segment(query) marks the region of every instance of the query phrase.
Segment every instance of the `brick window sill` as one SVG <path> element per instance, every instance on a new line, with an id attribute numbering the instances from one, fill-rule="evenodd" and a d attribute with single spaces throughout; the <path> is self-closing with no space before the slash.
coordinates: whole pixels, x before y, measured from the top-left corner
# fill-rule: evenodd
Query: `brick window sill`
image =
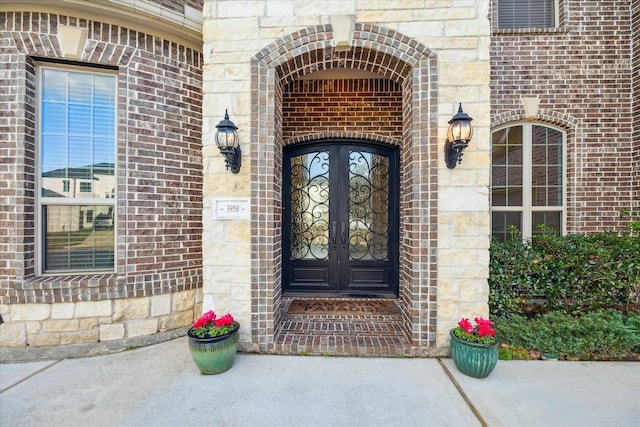
<path id="1" fill-rule="evenodd" d="M 554 28 L 528 28 L 506 29 L 494 29 L 491 34 L 492 36 L 503 35 L 510 35 L 514 36 L 536 34 L 547 34 L 551 35 L 556 34 L 565 34 L 569 32 L 568 27 L 558 27 Z"/>

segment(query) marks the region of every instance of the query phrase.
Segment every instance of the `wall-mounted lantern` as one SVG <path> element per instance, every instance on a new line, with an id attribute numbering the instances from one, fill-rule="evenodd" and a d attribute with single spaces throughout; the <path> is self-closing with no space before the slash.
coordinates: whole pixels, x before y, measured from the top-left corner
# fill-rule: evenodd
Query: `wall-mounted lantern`
<path id="1" fill-rule="evenodd" d="M 452 169 L 456 167 L 457 164 L 461 163 L 464 149 L 467 147 L 473 133 L 472 127 L 470 123 L 473 119 L 465 113 L 463 111 L 460 103 L 458 111 L 449 122 L 449 127 L 447 135 L 447 140 L 445 146 L 445 160 L 448 168 Z"/>
<path id="2" fill-rule="evenodd" d="M 225 162 L 227 170 L 231 169 L 232 173 L 236 174 L 240 171 L 241 163 L 241 153 L 238 135 L 236 131 L 238 129 L 233 122 L 229 120 L 229 116 L 227 110 L 225 110 L 224 120 L 220 121 L 216 127 L 218 129 L 215 136 L 217 145 L 221 153 L 225 158 Z"/>

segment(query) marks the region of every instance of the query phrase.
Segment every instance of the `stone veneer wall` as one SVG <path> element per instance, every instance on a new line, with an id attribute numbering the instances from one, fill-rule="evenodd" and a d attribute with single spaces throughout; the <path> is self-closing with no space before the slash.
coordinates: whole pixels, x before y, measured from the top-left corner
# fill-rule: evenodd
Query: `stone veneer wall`
<path id="1" fill-rule="evenodd" d="M 200 288 L 184 291 L 143 297 L 60 303 L 45 303 L 13 304 L 1 307 L 5 321 L 0 327 L 0 346 L 13 347 L 22 347 L 55 346 L 88 343 L 103 343 L 148 336 L 161 332 L 171 331 L 190 325 L 196 315 L 200 315 L 201 305 L 197 303 L 202 297 Z"/>
<path id="2" fill-rule="evenodd" d="M 204 265 L 203 307 L 232 312 L 245 326 L 240 335 L 244 348 L 268 351 L 272 346 L 279 322 L 281 239 L 280 203 L 283 130 L 288 125 L 282 111 L 283 87 L 314 71 L 335 67 L 371 71 L 398 82 L 402 88 L 402 185 L 401 211 L 408 226 L 403 230 L 401 258 L 401 299 L 409 333 L 415 346 L 423 350 L 446 347 L 448 331 L 462 316 L 487 315 L 489 223 L 488 191 L 489 177 L 489 1 L 403 2 L 334 1 L 316 2 L 285 0 L 276 2 L 264 1 L 206 1 L 204 7 L 203 141 L 204 183 L 203 239 Z M 452 171 L 446 168 L 442 155 L 448 121 L 455 112 L 459 101 L 474 119 L 475 135 L 462 164 Z M 238 127 L 243 154 L 243 168 L 237 176 L 226 171 L 214 141 L 215 127 L 226 109 Z M 241 196 L 251 200 L 251 220 L 214 220 L 212 209 L 213 197 Z M 354 48 L 347 52 L 333 52 L 331 15 L 355 15 Z M 347 128 L 341 133 L 327 132 L 322 136 L 359 136 L 356 130 Z M 319 134 L 309 134 L 297 140 L 311 140 Z"/>
<path id="3" fill-rule="evenodd" d="M 634 138 L 632 130 L 638 128 L 638 54 L 632 50 L 632 25 L 636 27 L 635 42 L 637 47 L 637 19 L 632 20 L 632 6 L 638 15 L 638 5 L 631 6 L 630 0 L 560 0 L 559 28 L 548 29 L 493 30 L 491 38 L 491 114 L 493 126 L 525 119 L 521 97 L 535 97 L 539 98 L 539 109 L 535 119 L 559 126 L 567 131 L 567 232 L 590 233 L 623 228 L 625 220 L 620 220 L 620 209 L 638 209 L 638 138 Z M 497 22 L 497 8 L 493 7 L 493 21 Z"/>
<path id="4" fill-rule="evenodd" d="M 148 335 L 187 326 L 201 310 L 202 262 L 201 246 L 202 176 L 201 143 L 201 52 L 190 47 L 192 40 L 150 29 L 146 32 L 120 25 L 115 21 L 132 23 L 133 17 L 121 11 L 121 21 L 106 13 L 104 22 L 75 17 L 67 4 L 56 8 L 48 2 L 35 12 L 15 10 L 4 11 L 0 4 L 0 61 L 3 65 L 0 87 L 0 108 L 3 112 L 0 154 L 3 166 L 0 172 L 0 268 L 0 312 L 5 323 L 0 326 L 0 346 L 39 346 L 103 342 Z M 74 58 L 73 65 L 104 65 L 117 68 L 118 82 L 116 271 L 111 273 L 70 275 L 42 275 L 35 269 L 38 246 L 36 241 L 35 182 L 38 173 L 34 170 L 37 147 L 37 110 L 36 93 L 38 60 L 51 59 L 66 63 L 57 36 L 60 25 L 88 30 L 79 58 Z"/>

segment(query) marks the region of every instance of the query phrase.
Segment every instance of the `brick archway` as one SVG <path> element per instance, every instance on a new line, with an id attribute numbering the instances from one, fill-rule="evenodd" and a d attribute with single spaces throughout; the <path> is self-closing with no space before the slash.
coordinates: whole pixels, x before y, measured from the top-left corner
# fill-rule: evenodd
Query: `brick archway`
<path id="1" fill-rule="evenodd" d="M 251 267 L 252 311 L 252 338 L 262 352 L 273 348 L 281 317 L 281 190 L 283 145 L 292 141 L 284 141 L 282 131 L 283 122 L 282 103 L 284 85 L 312 72 L 337 68 L 368 71 L 398 83 L 402 89 L 402 139 L 400 143 L 401 161 L 401 189 L 400 299 L 403 312 L 404 328 L 414 347 L 423 350 L 436 344 L 436 298 L 437 192 L 437 58 L 434 52 L 418 42 L 395 31 L 380 26 L 356 23 L 350 51 L 336 52 L 332 46 L 332 26 L 324 25 L 307 28 L 286 36 L 268 45 L 252 58 L 251 87 L 251 166 L 252 244 Z M 314 139 L 320 135 L 309 135 L 303 139 Z"/>

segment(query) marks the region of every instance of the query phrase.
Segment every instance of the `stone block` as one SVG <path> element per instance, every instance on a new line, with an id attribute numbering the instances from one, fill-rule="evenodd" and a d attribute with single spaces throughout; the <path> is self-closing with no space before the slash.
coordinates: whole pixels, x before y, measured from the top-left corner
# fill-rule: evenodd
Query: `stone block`
<path id="1" fill-rule="evenodd" d="M 83 343 L 91 343 L 99 341 L 99 332 L 96 328 L 96 330 L 85 330 L 73 332 L 65 332 L 61 333 L 60 340 L 60 345 L 65 345 Z"/>
<path id="2" fill-rule="evenodd" d="M 154 318 L 154 319 L 135 320 L 127 321 L 126 324 L 127 337 L 131 338 L 135 337 L 155 334 L 158 330 L 158 320 Z"/>
<path id="3" fill-rule="evenodd" d="M 72 319 L 74 316 L 75 303 L 56 303 L 51 306 L 51 319 Z"/>
<path id="4" fill-rule="evenodd" d="M 217 8 L 217 18 L 229 18 L 252 17 L 260 17 L 264 12 L 266 0 L 258 1 L 249 1 L 232 2 L 227 2 Z"/>
<path id="5" fill-rule="evenodd" d="M 468 151 L 465 151 L 463 158 L 463 163 L 466 167 L 483 170 L 490 170 L 490 166 L 491 160 L 490 156 L 487 151 L 481 151 L 469 149 Z M 473 142 L 473 138 L 470 143 L 471 145 Z"/>
<path id="6" fill-rule="evenodd" d="M 156 316 L 167 315 L 171 313 L 171 294 L 166 294 L 162 295 L 151 296 L 151 304 L 150 315 L 154 317 Z"/>
<path id="7" fill-rule="evenodd" d="M 266 2 L 267 9 L 266 7 L 266 16 L 293 16 L 294 12 L 293 2 L 289 1 L 270 0 Z"/>
<path id="8" fill-rule="evenodd" d="M 453 215 L 453 236 L 477 236 L 479 232 L 481 219 L 478 213 L 474 212 L 454 212 Z"/>
<path id="9" fill-rule="evenodd" d="M 274 40 L 274 39 L 282 37 L 284 33 L 283 29 L 279 28 L 262 28 L 260 34 L 261 38 L 267 42 Z"/>
<path id="10" fill-rule="evenodd" d="M 473 249 L 442 249 L 438 251 L 438 266 L 460 266 L 460 268 L 465 268 L 460 265 L 475 265 L 476 261 L 476 256 L 477 252 Z"/>
<path id="11" fill-rule="evenodd" d="M 24 322 L 12 322 L 10 323 L 6 322 L 0 326 L 0 346 L 15 347 L 22 347 L 26 345 L 26 330 Z"/>
<path id="12" fill-rule="evenodd" d="M 203 252 L 206 251 L 212 259 L 223 260 L 225 265 L 242 266 L 249 266 L 251 261 L 250 257 L 251 251 L 250 243 L 247 241 L 246 243 L 242 243 L 234 242 L 236 243 L 219 242 L 216 244 L 210 244 L 205 247 L 203 243 Z"/>
<path id="13" fill-rule="evenodd" d="M 457 6 L 449 4 L 443 7 L 439 7 L 438 10 L 432 10 L 435 8 L 418 8 L 425 15 L 425 19 L 429 19 L 429 13 L 431 13 L 431 20 L 434 16 L 438 19 L 449 21 L 454 20 L 466 22 L 468 25 L 475 20 L 478 15 L 478 11 L 475 2 L 467 3 L 468 7 L 463 4 Z M 422 19 L 421 15 L 418 16 Z"/>
<path id="14" fill-rule="evenodd" d="M 112 316 L 112 300 L 105 300 L 103 301 L 90 301 L 78 302 L 76 305 L 75 318 L 91 317 L 99 317 Z"/>
<path id="15" fill-rule="evenodd" d="M 99 330 L 99 337 L 100 341 L 112 341 L 116 340 L 123 339 L 125 334 L 125 328 L 123 324 L 110 324 L 108 325 L 100 325 Z"/>
<path id="16" fill-rule="evenodd" d="M 251 238 L 251 229 L 249 221 L 235 221 L 232 223 L 228 222 L 226 227 L 225 240 L 226 242 L 235 243 L 239 243 L 250 242 Z"/>
<path id="17" fill-rule="evenodd" d="M 0 304 L 0 315 L 2 315 L 5 322 L 9 322 L 11 319 L 10 320 L 11 305 L 7 304 Z"/>
<path id="18" fill-rule="evenodd" d="M 171 295 L 172 299 L 171 306 L 171 312 L 178 312 L 187 310 L 191 310 L 195 304 L 195 295 L 194 291 L 186 291 L 174 293 Z"/>
<path id="19" fill-rule="evenodd" d="M 474 318 L 477 317 L 489 317 L 489 311 L 488 306 L 485 298 L 485 302 L 478 301 L 476 302 L 460 302 L 460 312 L 463 313 L 464 317 Z"/>
<path id="20" fill-rule="evenodd" d="M 438 322 L 441 319 L 450 321 L 459 317 L 459 303 L 458 298 L 451 297 L 447 298 L 441 297 L 443 298 L 438 298 L 437 311 Z"/>
<path id="21" fill-rule="evenodd" d="M 483 212 L 488 211 L 488 189 L 480 187 L 457 187 L 452 186 L 448 187 L 441 187 L 438 191 L 438 200 L 439 204 L 438 208 L 440 212 Z"/>
<path id="22" fill-rule="evenodd" d="M 251 78 L 250 68 L 246 67 L 241 67 L 234 64 L 232 65 L 226 65 L 224 68 L 224 78 L 230 80 L 245 80 L 249 81 Z"/>
<path id="23" fill-rule="evenodd" d="M 29 334 L 27 340 L 27 345 L 36 347 L 37 346 L 55 346 L 60 345 L 61 339 L 60 333 L 53 333 L 43 334 L 42 333 L 33 335 Z"/>
<path id="24" fill-rule="evenodd" d="M 11 307 L 11 321 L 20 321 L 43 320 L 49 318 L 51 315 L 51 306 L 48 304 L 12 304 Z"/>
<path id="25" fill-rule="evenodd" d="M 444 36 L 445 27 L 446 27 L 444 22 L 431 20 L 433 21 L 413 22 L 406 21 L 398 24 L 397 30 L 405 34 L 410 34 L 418 39 L 426 40 L 437 39 Z"/>
<path id="26" fill-rule="evenodd" d="M 240 283 L 235 283 L 231 284 L 231 289 L 230 296 L 233 302 L 238 301 L 242 301 L 251 302 L 251 288 L 250 281 L 248 280 Z"/>
<path id="27" fill-rule="evenodd" d="M 438 296 L 441 297 L 448 297 L 446 296 L 456 297 L 459 295 L 460 289 L 460 281 L 456 280 L 450 281 L 452 280 L 446 280 L 442 279 L 438 281 Z"/>
<path id="28" fill-rule="evenodd" d="M 476 280 L 472 279 L 467 279 L 463 280 L 460 280 L 460 301 L 474 303 L 479 301 L 480 294 L 482 293 L 482 288 L 487 285 L 480 279 Z"/>
<path id="29" fill-rule="evenodd" d="M 311 16 L 342 15 L 356 14 L 356 2 L 341 0 L 325 0 L 318 2 L 312 1 L 300 2 L 296 2 L 295 12 L 297 16 L 303 16 L 301 17 Z"/>
<path id="30" fill-rule="evenodd" d="M 27 335 L 35 334 L 40 332 L 42 328 L 42 326 L 41 322 L 37 321 L 28 321 L 30 322 L 25 322 L 25 326 L 27 333 Z"/>
<path id="31" fill-rule="evenodd" d="M 168 316 L 164 316 L 160 318 L 160 331 L 164 331 L 176 329 L 186 326 L 190 326 L 194 320 L 192 311 L 183 311 L 185 312 L 174 313 Z"/>
<path id="32" fill-rule="evenodd" d="M 257 17 L 250 17 L 246 18 L 226 19 L 211 20 L 207 21 L 205 26 L 203 24 L 203 40 L 212 41 L 252 39 L 256 38 L 258 30 L 260 27 L 259 22 Z M 228 30 L 233 27 L 233 31 Z M 237 62 L 235 61 L 227 61 L 230 62 Z"/>
<path id="33" fill-rule="evenodd" d="M 489 232 L 479 232 L 477 236 L 470 236 L 456 237 L 451 240 L 451 247 L 455 249 L 463 248 L 467 248 L 488 249 L 490 244 Z"/>
<path id="34" fill-rule="evenodd" d="M 84 329 L 94 329 L 98 327 L 98 323 L 99 323 L 97 318 L 82 318 L 84 319 L 79 319 L 79 329 L 83 330 Z"/>
<path id="35" fill-rule="evenodd" d="M 78 331 L 79 327 L 79 321 L 75 319 L 63 319 L 59 320 L 47 320 L 42 322 L 42 332 L 61 332 Z"/>
<path id="36" fill-rule="evenodd" d="M 488 265 L 486 268 L 482 266 L 467 264 L 459 266 L 447 266 L 438 264 L 438 278 L 441 279 L 453 280 L 466 279 L 482 279 L 487 278 Z"/>
<path id="37" fill-rule="evenodd" d="M 223 265 L 225 266 L 218 266 L 213 269 L 211 277 L 211 281 L 222 283 L 231 283 L 241 281 L 239 282 L 245 281 L 249 284 L 250 278 L 247 273 L 241 273 L 241 269 L 235 266 Z"/>
<path id="38" fill-rule="evenodd" d="M 224 313 L 231 312 L 230 298 L 228 293 L 213 293 L 209 295 L 205 294 L 205 299 L 208 303 L 206 305 L 203 300 L 203 307 L 202 311 L 214 310 L 217 313 Z"/>
<path id="39" fill-rule="evenodd" d="M 150 311 L 150 297 L 140 297 L 138 298 L 120 299 L 114 300 L 113 321 L 118 322 L 124 320 L 139 319 L 148 318 Z"/>
<path id="40" fill-rule="evenodd" d="M 441 80 L 441 84 L 447 86 L 470 86 L 468 87 L 489 85 L 489 64 L 482 61 L 470 61 L 472 62 L 460 63 L 455 62 L 451 63 L 439 63 Z M 467 103 L 473 102 L 473 99 L 467 98 Z"/>
<path id="41" fill-rule="evenodd" d="M 322 20 L 320 16 L 316 15 L 317 16 L 297 16 L 293 17 L 271 16 L 263 17 L 260 21 L 264 29 L 265 28 L 283 28 L 284 33 L 287 34 L 291 33 L 305 27 L 314 26 L 320 24 Z M 328 19 L 328 16 L 324 17 Z"/>

